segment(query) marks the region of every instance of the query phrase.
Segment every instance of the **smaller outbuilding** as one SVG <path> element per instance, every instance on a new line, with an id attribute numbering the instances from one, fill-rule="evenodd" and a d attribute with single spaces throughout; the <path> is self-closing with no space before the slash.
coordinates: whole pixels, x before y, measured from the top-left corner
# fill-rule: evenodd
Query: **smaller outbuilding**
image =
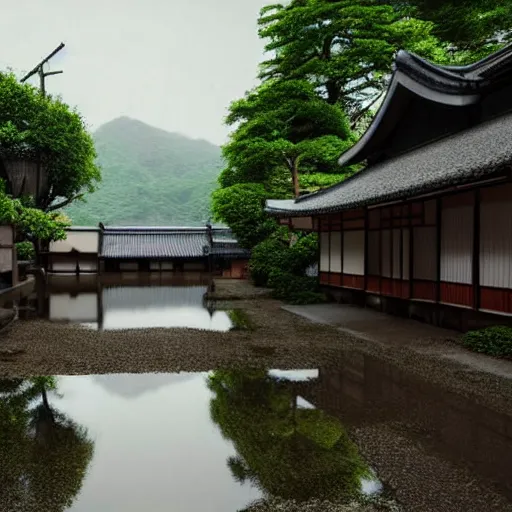
<path id="1" fill-rule="evenodd" d="M 106 227 L 101 223 L 99 227 L 72 227 L 68 229 L 66 240 L 50 243 L 49 251 L 44 254 L 47 271 L 51 273 L 151 272 L 196 272 L 213 273 L 224 277 L 246 278 L 250 251 L 241 248 L 228 229 L 209 226 L 201 227 Z"/>
<path id="2" fill-rule="evenodd" d="M 101 270 L 106 272 L 119 271 L 206 271 L 208 267 L 208 237 L 206 228 L 172 227 L 115 227 L 102 229 L 99 256 Z"/>

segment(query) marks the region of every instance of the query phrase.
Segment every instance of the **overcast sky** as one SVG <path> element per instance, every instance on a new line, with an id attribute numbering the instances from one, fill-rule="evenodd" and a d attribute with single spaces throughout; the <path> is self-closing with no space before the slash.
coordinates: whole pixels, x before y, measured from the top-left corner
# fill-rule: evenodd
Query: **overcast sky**
<path id="1" fill-rule="evenodd" d="M 222 124 L 228 104 L 256 84 L 257 65 L 263 58 L 263 42 L 257 37 L 257 19 L 259 10 L 268 0 L 0 0 L 0 69 L 11 67 L 19 77 L 31 69 L 63 40 L 67 47 L 51 62 L 50 70 L 64 70 L 64 74 L 47 78 L 47 90 L 53 94 L 61 94 L 65 102 L 78 107 L 91 129 L 122 115 L 128 116 L 165 129 L 220 144 L 225 141 L 229 129 Z"/>

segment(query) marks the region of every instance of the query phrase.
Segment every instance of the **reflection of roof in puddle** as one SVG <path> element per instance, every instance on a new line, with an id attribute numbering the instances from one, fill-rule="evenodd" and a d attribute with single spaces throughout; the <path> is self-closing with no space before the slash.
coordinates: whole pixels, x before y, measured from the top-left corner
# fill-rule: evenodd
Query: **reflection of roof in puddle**
<path id="1" fill-rule="evenodd" d="M 287 370 L 277 370 L 270 370 L 268 375 L 281 379 L 293 381 L 306 381 L 310 379 L 315 379 L 319 377 L 319 373 L 318 369 Z"/>
<path id="2" fill-rule="evenodd" d="M 174 306 L 178 307 L 195 306 L 202 306 L 202 299 L 207 290 L 207 286 L 153 287 L 111 287 L 103 289 L 103 304 L 105 310 L 114 309 L 131 309 L 141 307 L 147 308 L 154 306 L 160 307 L 165 306 Z"/>
<path id="3" fill-rule="evenodd" d="M 178 374 L 117 374 L 97 375 L 93 376 L 94 381 L 98 383 L 102 388 L 115 395 L 121 396 L 125 398 L 137 398 L 147 393 L 169 385 L 181 383 L 197 378 L 203 374 L 196 373 L 180 373 Z"/>

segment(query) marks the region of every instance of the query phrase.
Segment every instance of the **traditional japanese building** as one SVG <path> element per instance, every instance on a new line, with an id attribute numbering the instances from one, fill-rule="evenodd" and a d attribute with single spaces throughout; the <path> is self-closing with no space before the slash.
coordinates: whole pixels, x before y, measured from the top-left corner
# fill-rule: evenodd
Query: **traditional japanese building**
<path id="1" fill-rule="evenodd" d="M 68 229 L 66 240 L 51 243 L 48 250 L 44 255 L 48 272 L 55 273 L 151 272 L 197 272 L 212 273 L 226 277 L 241 278 L 246 276 L 246 268 L 250 253 L 240 247 L 229 230 L 209 226 L 201 227 L 106 227 L 101 225 L 97 228 L 91 227 L 73 227 Z"/>
<path id="2" fill-rule="evenodd" d="M 465 67 L 435 66 L 410 53 L 399 52 L 387 95 L 372 124 L 357 144 L 340 157 L 340 166 L 367 163 L 363 170 L 335 186 L 292 200 L 268 200 L 267 211 L 295 229 L 313 229 L 319 233 L 319 282 L 342 300 L 376 305 L 385 311 L 406 314 L 440 324 L 466 329 L 478 323 L 497 323 L 512 312 L 512 47 L 508 47 L 479 62 Z"/>

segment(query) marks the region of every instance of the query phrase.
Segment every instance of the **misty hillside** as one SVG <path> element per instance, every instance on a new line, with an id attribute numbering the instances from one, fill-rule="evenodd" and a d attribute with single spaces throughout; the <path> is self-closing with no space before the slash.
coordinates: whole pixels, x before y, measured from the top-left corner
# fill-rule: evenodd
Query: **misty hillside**
<path id="1" fill-rule="evenodd" d="M 98 191 L 86 197 L 86 203 L 77 202 L 65 210 L 75 225 L 97 225 L 100 221 L 107 225 L 198 225 L 207 221 L 210 194 L 216 185 L 216 180 L 221 168 L 220 148 L 204 140 L 195 140 L 179 134 L 167 132 L 130 118 L 122 117 L 101 126 L 94 134 L 99 163 L 102 168 L 103 180 Z"/>

